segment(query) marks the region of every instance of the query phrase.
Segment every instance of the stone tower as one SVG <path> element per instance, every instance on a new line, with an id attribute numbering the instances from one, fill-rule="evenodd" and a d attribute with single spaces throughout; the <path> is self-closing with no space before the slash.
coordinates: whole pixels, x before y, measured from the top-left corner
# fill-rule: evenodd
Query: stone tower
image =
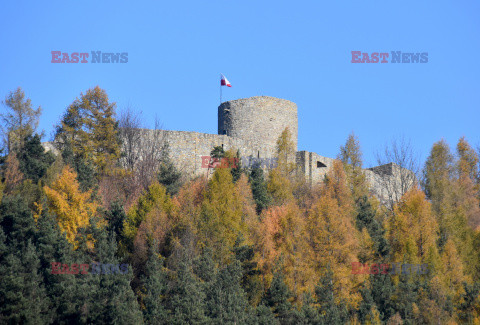
<path id="1" fill-rule="evenodd" d="M 282 131 L 287 127 L 289 127 L 296 150 L 298 141 L 298 128 L 297 105 L 291 101 L 267 96 L 258 96 L 249 98 L 228 101 L 221 104 L 218 108 L 218 135 L 225 135 L 249 141 L 255 144 L 256 146 L 269 148 L 273 151 L 275 150 L 276 142 Z"/>

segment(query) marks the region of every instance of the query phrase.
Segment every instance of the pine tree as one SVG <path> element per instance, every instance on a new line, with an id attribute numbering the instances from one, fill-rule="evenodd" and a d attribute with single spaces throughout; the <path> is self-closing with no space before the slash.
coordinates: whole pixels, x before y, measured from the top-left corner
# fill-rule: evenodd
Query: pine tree
<path id="1" fill-rule="evenodd" d="M 78 299 L 82 301 L 83 307 L 87 312 L 81 315 L 83 321 L 87 323 L 96 323 L 109 324 L 113 323 L 126 324 L 143 324 L 143 318 L 136 298 L 131 286 L 133 278 L 132 266 L 128 266 L 128 272 L 125 274 L 119 274 L 115 267 L 122 262 L 116 257 L 117 247 L 115 237 L 113 233 L 108 234 L 105 229 L 93 224 L 90 226 L 93 237 L 96 239 L 94 250 L 89 263 L 96 262 L 104 265 L 109 264 L 114 265 L 108 267 L 102 266 L 101 269 L 102 274 L 92 274 L 88 276 L 79 277 L 80 283 L 76 286 Z M 80 244 L 79 251 L 87 251 L 88 247 L 85 242 Z"/>
<path id="2" fill-rule="evenodd" d="M 191 262 L 184 258 L 183 258 L 180 264 L 175 281 L 169 289 L 167 294 L 169 298 L 167 304 L 167 308 L 170 312 L 169 324 L 198 324 L 205 323 L 209 321 L 208 317 L 206 316 L 205 293 L 202 285 L 195 277 L 192 270 Z"/>
<path id="3" fill-rule="evenodd" d="M 28 135 L 24 140 L 24 145 L 18 152 L 18 158 L 21 172 L 24 174 L 25 178 L 30 179 L 36 184 L 40 178 L 41 178 L 45 175 L 48 168 L 54 161 L 55 159 L 54 155 L 50 152 L 45 152 L 45 150 L 41 144 L 40 137 L 37 133 L 34 135 Z"/>
<path id="4" fill-rule="evenodd" d="M 270 308 L 273 313 L 280 323 L 281 324 L 295 324 L 297 319 L 298 314 L 295 312 L 294 308 L 289 300 L 291 299 L 291 294 L 286 284 L 285 285 L 283 274 L 277 270 L 274 275 L 271 285 L 266 292 L 262 300 L 262 304 Z"/>
<path id="5" fill-rule="evenodd" d="M 243 173 L 246 172 L 245 169 L 242 168 L 241 164 L 240 153 L 238 149 L 236 153 L 236 155 L 231 159 L 234 159 L 234 166 L 231 170 L 233 181 L 235 183 L 238 181 Z"/>
<path id="6" fill-rule="evenodd" d="M 237 240 L 233 249 L 237 261 L 241 263 L 243 275 L 241 281 L 241 285 L 247 296 L 249 302 L 253 305 L 257 305 L 260 299 L 263 292 L 263 288 L 260 276 L 261 273 L 257 266 L 258 266 L 254 259 L 255 255 L 254 246 L 252 245 L 248 245 L 244 243 L 242 237 L 238 236 Z"/>
<path id="7" fill-rule="evenodd" d="M 480 308 L 480 283 L 477 282 L 473 284 L 463 283 L 464 293 L 460 303 L 457 307 L 459 312 L 458 311 L 458 316 L 459 320 L 463 323 L 473 324 L 479 320 Z"/>
<path id="8" fill-rule="evenodd" d="M 117 200 L 112 203 L 109 210 L 105 211 L 105 219 L 108 223 L 107 227 L 107 231 L 115 233 L 116 238 L 120 238 L 123 234 L 123 229 L 125 221 L 127 217 L 122 204 Z"/>
<path id="9" fill-rule="evenodd" d="M 344 324 L 347 318 L 347 312 L 345 304 L 336 301 L 337 297 L 335 295 L 336 290 L 333 284 L 333 273 L 331 269 L 327 268 L 325 275 L 321 278 L 319 283 L 315 289 L 316 301 L 320 306 L 319 311 L 325 324 Z"/>
<path id="10" fill-rule="evenodd" d="M 210 153 L 210 156 L 213 158 L 223 158 L 225 156 L 225 152 L 223 148 L 223 146 L 215 146 Z"/>
<path id="11" fill-rule="evenodd" d="M 373 207 L 371 203 L 366 196 L 362 196 L 357 202 L 357 207 L 356 228 L 360 231 L 365 227 L 373 241 L 374 245 L 374 249 L 376 256 L 381 257 L 385 257 L 389 252 L 389 247 L 388 243 L 385 238 L 385 231 L 382 224 L 376 219 L 376 212 Z"/>
<path id="12" fill-rule="evenodd" d="M 51 319 L 50 306 L 50 299 L 46 293 L 42 275 L 42 268 L 35 245 L 35 223 L 32 214 L 27 205 L 20 196 L 6 196 L 0 206 L 0 323 L 46 323 Z"/>
<path id="13" fill-rule="evenodd" d="M 250 169 L 250 173 L 249 178 L 251 186 L 253 197 L 255 201 L 256 205 L 256 210 L 259 215 L 264 209 L 268 207 L 271 201 L 271 198 L 268 192 L 267 188 L 267 184 L 264 177 L 263 169 L 259 168 L 255 168 L 256 166 Z"/>
<path id="14" fill-rule="evenodd" d="M 165 186 L 168 194 L 173 196 L 176 195 L 182 184 L 181 181 L 182 174 L 176 169 L 175 165 L 171 162 L 169 158 L 167 158 L 160 164 L 157 178 L 159 183 Z"/>
<path id="15" fill-rule="evenodd" d="M 80 189 L 83 191 L 94 190 L 98 184 L 96 177 L 95 167 L 92 160 L 82 156 L 75 156 L 71 146 L 66 146 L 61 153 L 63 163 L 70 166 L 74 169 L 77 174 L 77 178 L 80 185 Z"/>
<path id="16" fill-rule="evenodd" d="M 37 222 L 36 245 L 40 262 L 40 268 L 46 288 L 47 294 L 51 301 L 51 307 L 52 311 L 51 320 L 59 323 L 72 321 L 79 318 L 75 316 L 79 309 L 80 303 L 74 293 L 76 291 L 77 281 L 75 277 L 70 275 L 66 275 L 52 274 L 52 263 L 56 262 L 63 264 L 71 265 L 75 263 L 84 263 L 83 256 L 72 250 L 72 246 L 61 231 L 55 218 L 56 217 L 44 210 L 39 217 Z"/>
<path id="17" fill-rule="evenodd" d="M 28 240 L 25 248 L 19 251 L 11 251 L 8 255 L 1 257 L 0 272 L 0 321 L 3 323 L 26 323 L 35 324 L 46 323 L 50 318 L 50 302 L 46 293 L 39 267 L 40 265 L 36 250 L 31 240 Z"/>
<path id="18" fill-rule="evenodd" d="M 216 275 L 216 279 L 211 284 L 207 291 L 207 314 L 214 323 L 225 324 L 245 324 L 249 318 L 249 308 L 247 298 L 245 293 L 240 285 L 243 274 L 240 262 L 236 261 L 221 269 Z"/>
<path id="19" fill-rule="evenodd" d="M 147 324 L 167 324 L 168 314 L 164 307 L 164 299 L 167 289 L 167 275 L 163 266 L 164 260 L 154 249 L 155 245 L 153 245 L 150 250 L 143 281 L 145 289 L 145 296 L 143 299 L 144 307 L 143 311 L 144 319 Z"/>

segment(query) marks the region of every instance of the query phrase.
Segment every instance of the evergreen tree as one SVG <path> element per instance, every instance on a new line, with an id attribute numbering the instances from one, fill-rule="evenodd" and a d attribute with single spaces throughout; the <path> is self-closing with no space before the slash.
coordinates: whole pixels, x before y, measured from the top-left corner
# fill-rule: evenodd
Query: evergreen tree
<path id="1" fill-rule="evenodd" d="M 303 303 L 301 311 L 302 320 L 302 324 L 311 324 L 313 325 L 322 324 L 323 319 L 319 312 L 318 308 L 315 307 L 315 301 L 313 297 L 312 297 L 310 293 L 306 293 L 303 298 Z"/>
<path id="2" fill-rule="evenodd" d="M 458 311 L 458 318 L 462 323 L 471 324 L 480 319 L 479 313 L 480 303 L 480 283 L 477 282 L 472 284 L 464 283 L 464 292 L 461 302 L 457 305 Z"/>
<path id="3" fill-rule="evenodd" d="M 225 156 L 225 152 L 223 148 L 223 146 L 215 146 L 212 150 L 210 154 L 211 157 L 214 158 L 219 158 L 219 159 L 224 157 Z"/>
<path id="4" fill-rule="evenodd" d="M 263 170 L 258 165 L 254 165 L 250 170 L 249 178 L 252 190 L 253 197 L 255 201 L 256 205 L 256 210 L 259 215 L 264 209 L 268 207 L 271 201 L 271 198 L 268 192 Z"/>
<path id="5" fill-rule="evenodd" d="M 164 260 L 154 249 L 155 245 L 150 246 L 149 255 L 143 280 L 145 291 L 145 295 L 143 299 L 144 306 L 143 313 L 146 324 L 167 324 L 168 316 L 166 309 L 164 307 L 164 299 L 167 289 L 167 276 L 163 266 Z"/>
<path id="6" fill-rule="evenodd" d="M 365 281 L 360 291 L 362 296 L 362 300 L 359 307 L 359 315 L 362 322 L 368 318 L 373 308 L 379 312 L 381 320 L 388 320 L 395 312 L 395 306 L 392 302 L 392 296 L 395 292 L 395 287 L 391 280 L 391 274 L 378 274 L 369 277 L 369 281 Z"/>
<path id="7" fill-rule="evenodd" d="M 61 153 L 62 160 L 65 164 L 70 166 L 74 169 L 77 174 L 77 179 L 80 184 L 80 188 L 83 192 L 96 188 L 98 181 L 97 183 L 95 168 L 92 160 L 90 160 L 82 156 L 75 156 L 73 151 L 71 145 L 66 145 Z"/>
<path id="8" fill-rule="evenodd" d="M 120 238 L 123 234 L 124 228 L 124 224 L 127 217 L 122 204 L 117 200 L 111 204 L 110 209 L 105 212 L 105 219 L 108 223 L 107 227 L 107 231 L 115 233 L 116 238 Z"/>
<path id="9" fill-rule="evenodd" d="M 46 286 L 47 294 L 51 301 L 52 317 L 52 322 L 62 323 L 66 323 L 78 321 L 77 311 L 80 307 L 80 303 L 74 293 L 76 291 L 77 281 L 76 276 L 66 275 L 52 274 L 52 263 L 58 263 L 70 265 L 85 262 L 82 254 L 76 253 L 72 250 L 72 246 L 61 231 L 54 216 L 44 210 L 38 219 L 37 224 L 36 243 L 38 254 L 40 261 L 40 269 L 43 275 L 43 280 Z"/>
<path id="10" fill-rule="evenodd" d="M 270 308 L 273 313 L 280 323 L 281 324 L 295 324 L 298 319 L 298 314 L 295 310 L 290 301 L 291 297 L 291 294 L 286 284 L 285 285 L 283 274 L 278 270 L 274 275 L 272 282 L 270 286 L 266 292 L 262 300 L 262 304 Z"/>
<path id="11" fill-rule="evenodd" d="M 207 288 L 216 277 L 216 271 L 217 271 L 215 263 L 213 259 L 213 254 L 211 248 L 206 247 L 203 251 L 197 258 L 193 266 L 195 275 L 204 283 L 204 287 Z"/>
<path id="12" fill-rule="evenodd" d="M 362 231 L 363 228 L 366 228 L 369 234 L 373 241 L 374 245 L 374 249 L 377 256 L 381 257 L 385 257 L 389 252 L 389 246 L 386 240 L 385 235 L 385 231 L 382 224 L 375 217 L 376 213 L 374 209 L 366 196 L 362 196 L 357 202 L 357 209 L 356 226 L 359 231 Z"/>
<path id="13" fill-rule="evenodd" d="M 46 293 L 43 281 L 41 265 L 35 245 L 35 224 L 33 216 L 28 206 L 20 196 L 12 197 L 7 195 L 0 205 L 0 323 L 46 323 L 51 319 L 50 308 L 50 300 Z"/>
<path id="14" fill-rule="evenodd" d="M 16 323 L 39 324 L 48 322 L 50 318 L 50 302 L 49 297 L 47 297 L 41 274 L 40 263 L 35 248 L 30 238 L 22 250 L 10 250 L 10 253 L 0 259 L 0 323 Z M 19 238 L 14 239 L 19 240 Z"/>
<path id="15" fill-rule="evenodd" d="M 181 174 L 167 155 L 160 164 L 157 178 L 159 183 L 165 186 L 168 194 L 172 196 L 176 194 L 182 185 L 181 180 L 182 175 Z"/>
<path id="16" fill-rule="evenodd" d="M 260 277 L 261 272 L 257 267 L 257 262 L 254 261 L 255 254 L 254 247 L 246 244 L 242 245 L 243 237 L 239 236 L 237 240 L 233 249 L 237 261 L 241 263 L 243 275 L 241 281 L 241 285 L 244 291 L 246 292 L 248 300 L 252 305 L 258 304 L 260 298 L 263 292 L 263 286 Z"/>
<path id="17" fill-rule="evenodd" d="M 24 146 L 19 149 L 17 156 L 19 163 L 21 172 L 24 174 L 25 178 L 30 179 L 36 184 L 40 178 L 41 178 L 45 175 L 48 168 L 54 161 L 55 159 L 54 155 L 50 152 L 45 152 L 45 150 L 41 144 L 40 137 L 37 133 L 34 135 L 28 135 L 24 140 Z"/>
<path id="18" fill-rule="evenodd" d="M 337 303 L 335 299 L 335 288 L 333 284 L 333 273 L 329 267 L 324 276 L 321 278 L 319 283 L 315 289 L 316 301 L 320 306 L 319 311 L 323 321 L 326 324 L 344 324 L 347 319 L 347 314 L 346 305 L 343 303 Z"/>
<path id="19" fill-rule="evenodd" d="M 241 176 L 244 171 L 241 165 L 241 159 L 239 150 L 237 150 L 236 155 L 232 158 L 234 159 L 233 163 L 234 165 L 231 170 L 233 181 L 235 183 L 239 180 Z"/>
<path id="20" fill-rule="evenodd" d="M 235 261 L 221 269 L 217 274 L 215 279 L 207 291 L 207 314 L 214 323 L 223 324 L 245 324 L 249 318 L 249 308 L 246 295 L 241 286 L 242 272 L 242 268 L 239 261 Z"/>
<path id="21" fill-rule="evenodd" d="M 280 324 L 280 322 L 275 316 L 272 310 L 268 307 L 263 304 L 260 304 L 256 309 L 256 321 L 257 321 L 259 325 L 276 325 Z"/>
<path id="22" fill-rule="evenodd" d="M 125 324 L 143 324 L 143 318 L 136 298 L 131 286 L 131 282 L 133 278 L 133 273 L 130 265 L 127 274 L 121 274 L 116 266 L 121 264 L 120 260 L 116 257 L 117 247 L 114 233 L 109 234 L 102 228 L 98 227 L 95 223 L 90 226 L 92 235 L 96 239 L 94 252 L 89 263 L 95 262 L 103 264 L 101 268 L 101 274 L 91 274 L 78 277 L 79 282 L 76 288 L 77 299 L 82 302 L 82 309 L 87 310 L 80 315 L 81 322 L 101 324 L 110 324 L 114 323 Z M 90 251 L 85 240 L 79 246 L 79 251 L 89 252 Z M 105 266 L 105 264 L 110 264 L 113 266 Z M 82 258 L 87 259 L 87 254 Z"/>
<path id="23" fill-rule="evenodd" d="M 177 277 L 169 289 L 168 294 L 169 298 L 167 303 L 167 307 L 171 315 L 168 321 L 169 324 L 200 324 L 208 322 L 208 317 L 206 316 L 205 293 L 202 285 L 195 277 L 192 270 L 191 262 L 184 257 L 181 261 L 177 273 Z"/>

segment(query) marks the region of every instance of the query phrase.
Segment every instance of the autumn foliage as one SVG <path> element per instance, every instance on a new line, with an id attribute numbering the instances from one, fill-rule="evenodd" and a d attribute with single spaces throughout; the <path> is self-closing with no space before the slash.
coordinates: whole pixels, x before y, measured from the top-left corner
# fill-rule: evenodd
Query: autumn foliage
<path id="1" fill-rule="evenodd" d="M 188 180 L 181 187 L 179 173 L 165 158 L 165 169 L 149 166 L 150 174 L 138 181 L 135 168 L 122 168 L 113 104 L 102 89 L 94 87 L 70 104 L 57 129 L 56 137 L 59 153 L 55 158 L 47 157 L 36 141 L 15 141 L 15 150 L 1 158 L 0 209 L 0 322 L 63 323 L 117 323 L 186 324 L 190 323 L 269 324 L 440 324 L 480 323 L 480 187 L 479 156 L 465 138 L 461 138 L 453 153 L 444 139 L 433 145 L 417 183 L 389 206 L 383 206 L 372 193 L 363 171 L 360 142 L 352 132 L 322 181 L 308 185 L 296 170 L 294 146 L 288 129 L 284 130 L 277 141 L 277 168 L 266 171 L 249 168 L 217 168 L 212 173 Z M 129 263 L 131 271 L 125 278 L 69 276 L 53 278 L 45 269 L 53 259 L 72 264 L 78 258 L 80 262 Z M 390 274 L 352 272 L 352 265 L 428 264 L 428 273 L 414 274 L 405 270 Z M 28 305 L 36 308 L 22 319 L 8 318 L 9 309 L 28 310 Z M 224 152 L 222 147 L 214 147 L 213 153 L 221 157 L 233 157 L 236 151 Z M 23 126 L 16 134 L 34 128 Z M 25 173 L 20 172 L 21 166 L 30 166 Z"/>

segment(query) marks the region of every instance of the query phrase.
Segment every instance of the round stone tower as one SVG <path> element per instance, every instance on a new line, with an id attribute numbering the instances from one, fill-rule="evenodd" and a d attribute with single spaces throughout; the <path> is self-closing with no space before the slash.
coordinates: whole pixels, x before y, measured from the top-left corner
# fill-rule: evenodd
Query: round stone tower
<path id="1" fill-rule="evenodd" d="M 257 96 L 249 98 L 228 101 L 221 104 L 218 108 L 218 134 L 223 134 L 245 140 L 251 141 L 262 147 L 266 146 L 274 149 L 278 138 L 287 126 L 292 134 L 292 139 L 295 145 L 295 150 L 297 150 L 298 130 L 297 105 L 291 101 L 267 96 Z"/>

